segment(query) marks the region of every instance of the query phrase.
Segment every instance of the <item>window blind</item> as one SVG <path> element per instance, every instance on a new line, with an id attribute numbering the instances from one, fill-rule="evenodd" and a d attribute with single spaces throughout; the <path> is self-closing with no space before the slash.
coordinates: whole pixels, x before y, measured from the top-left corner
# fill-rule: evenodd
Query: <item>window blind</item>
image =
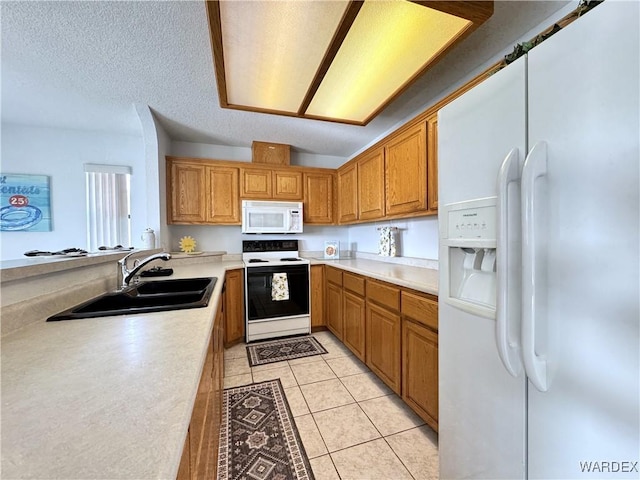
<path id="1" fill-rule="evenodd" d="M 130 207 L 130 184 L 131 168 L 126 166 L 85 164 L 87 220 L 87 242 L 89 251 L 97 251 L 100 246 L 112 247 L 119 245 L 127 247 L 131 245 Z"/>

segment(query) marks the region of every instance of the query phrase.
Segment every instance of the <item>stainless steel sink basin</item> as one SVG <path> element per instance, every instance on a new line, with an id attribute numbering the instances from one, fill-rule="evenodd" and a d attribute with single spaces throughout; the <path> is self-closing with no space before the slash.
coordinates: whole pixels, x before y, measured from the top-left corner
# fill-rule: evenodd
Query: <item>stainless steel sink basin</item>
<path id="1" fill-rule="evenodd" d="M 67 320 L 115 315 L 122 315 L 204 307 L 207 305 L 217 280 L 216 276 L 205 278 L 193 278 L 151 281 L 139 283 L 119 292 L 107 293 L 52 316 L 47 321 Z"/>

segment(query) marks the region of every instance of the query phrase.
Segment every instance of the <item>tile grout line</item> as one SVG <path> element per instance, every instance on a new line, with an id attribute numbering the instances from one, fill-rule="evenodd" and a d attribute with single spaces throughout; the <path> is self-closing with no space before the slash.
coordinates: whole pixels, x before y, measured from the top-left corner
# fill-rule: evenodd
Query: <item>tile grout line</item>
<path id="1" fill-rule="evenodd" d="M 404 467 L 412 479 L 416 480 L 414 476 L 411 472 L 408 467 L 399 456 L 393 448 L 388 442 L 386 437 L 382 437 L 385 442 L 393 454 L 400 462 Z"/>

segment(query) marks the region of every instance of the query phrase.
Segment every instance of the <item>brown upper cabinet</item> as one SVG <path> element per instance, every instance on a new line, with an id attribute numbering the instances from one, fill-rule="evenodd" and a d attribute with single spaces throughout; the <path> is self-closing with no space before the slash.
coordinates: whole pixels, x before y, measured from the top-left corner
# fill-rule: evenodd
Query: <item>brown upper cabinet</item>
<path id="1" fill-rule="evenodd" d="M 173 224 L 240 224 L 240 217 L 238 186 L 239 169 L 234 167 L 218 166 L 200 162 L 168 158 L 167 162 L 168 210 L 168 223 Z"/>
<path id="2" fill-rule="evenodd" d="M 427 210 L 427 161 L 426 138 L 426 125 L 424 121 L 420 123 L 394 137 L 385 145 L 386 175 L 386 211 L 388 215 L 412 213 Z"/>
<path id="3" fill-rule="evenodd" d="M 334 224 L 334 188 L 335 176 L 333 173 L 313 172 L 304 172 L 303 177 L 304 205 L 303 209 L 304 223 L 309 224 Z"/>
<path id="4" fill-rule="evenodd" d="M 427 193 L 428 209 L 431 211 L 437 211 L 438 207 L 438 161 L 437 148 L 438 136 L 437 132 L 438 118 L 436 113 L 427 119 Z"/>
<path id="5" fill-rule="evenodd" d="M 302 185 L 302 172 L 277 169 L 269 169 L 241 168 L 240 196 L 243 198 L 262 199 L 291 200 L 302 200 L 303 196 Z"/>
<path id="6" fill-rule="evenodd" d="M 427 128 L 427 121 L 423 120 L 393 134 L 375 146 L 354 158 L 338 170 L 338 223 L 344 224 L 392 218 L 437 214 L 437 117 L 435 114 L 430 127 L 431 140 L 429 153 L 433 164 L 428 171 Z M 432 188 L 434 192 L 433 208 L 428 200 L 427 194 Z M 434 171 L 433 177 L 427 177 Z"/>
<path id="7" fill-rule="evenodd" d="M 369 220 L 381 218 L 385 216 L 385 162 L 384 151 L 381 147 L 368 153 L 357 161 L 357 186 L 358 208 L 358 220 Z"/>
<path id="8" fill-rule="evenodd" d="M 170 204 L 168 211 L 169 216 L 168 223 L 202 223 L 206 221 L 206 202 L 205 204 L 206 180 L 205 165 L 182 162 L 173 162 L 169 161 L 167 164 L 167 182 L 170 194 L 168 197 Z"/>
<path id="9" fill-rule="evenodd" d="M 253 141 L 252 144 L 252 162 L 257 163 L 285 166 L 290 165 L 290 145 L 284 144 Z"/>
<path id="10" fill-rule="evenodd" d="M 358 218 L 357 164 L 353 163 L 349 163 L 346 167 L 341 167 L 338 171 L 337 175 L 338 191 L 338 222 L 341 223 L 355 222 Z"/>
<path id="11" fill-rule="evenodd" d="M 207 175 L 206 192 L 205 198 L 207 198 L 207 214 L 206 221 L 211 223 L 232 224 L 240 224 L 239 187 L 239 168 L 216 166 L 206 166 Z"/>

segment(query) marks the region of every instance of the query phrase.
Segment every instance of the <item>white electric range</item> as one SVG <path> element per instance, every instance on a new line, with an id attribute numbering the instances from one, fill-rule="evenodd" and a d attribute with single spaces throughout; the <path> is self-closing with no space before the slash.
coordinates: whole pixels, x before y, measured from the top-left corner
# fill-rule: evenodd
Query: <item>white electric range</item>
<path id="1" fill-rule="evenodd" d="M 310 333 L 311 329 L 310 316 L 309 261 L 299 257 L 298 240 L 252 240 L 243 242 L 243 252 L 242 257 L 245 267 L 245 284 L 246 342 Z"/>

